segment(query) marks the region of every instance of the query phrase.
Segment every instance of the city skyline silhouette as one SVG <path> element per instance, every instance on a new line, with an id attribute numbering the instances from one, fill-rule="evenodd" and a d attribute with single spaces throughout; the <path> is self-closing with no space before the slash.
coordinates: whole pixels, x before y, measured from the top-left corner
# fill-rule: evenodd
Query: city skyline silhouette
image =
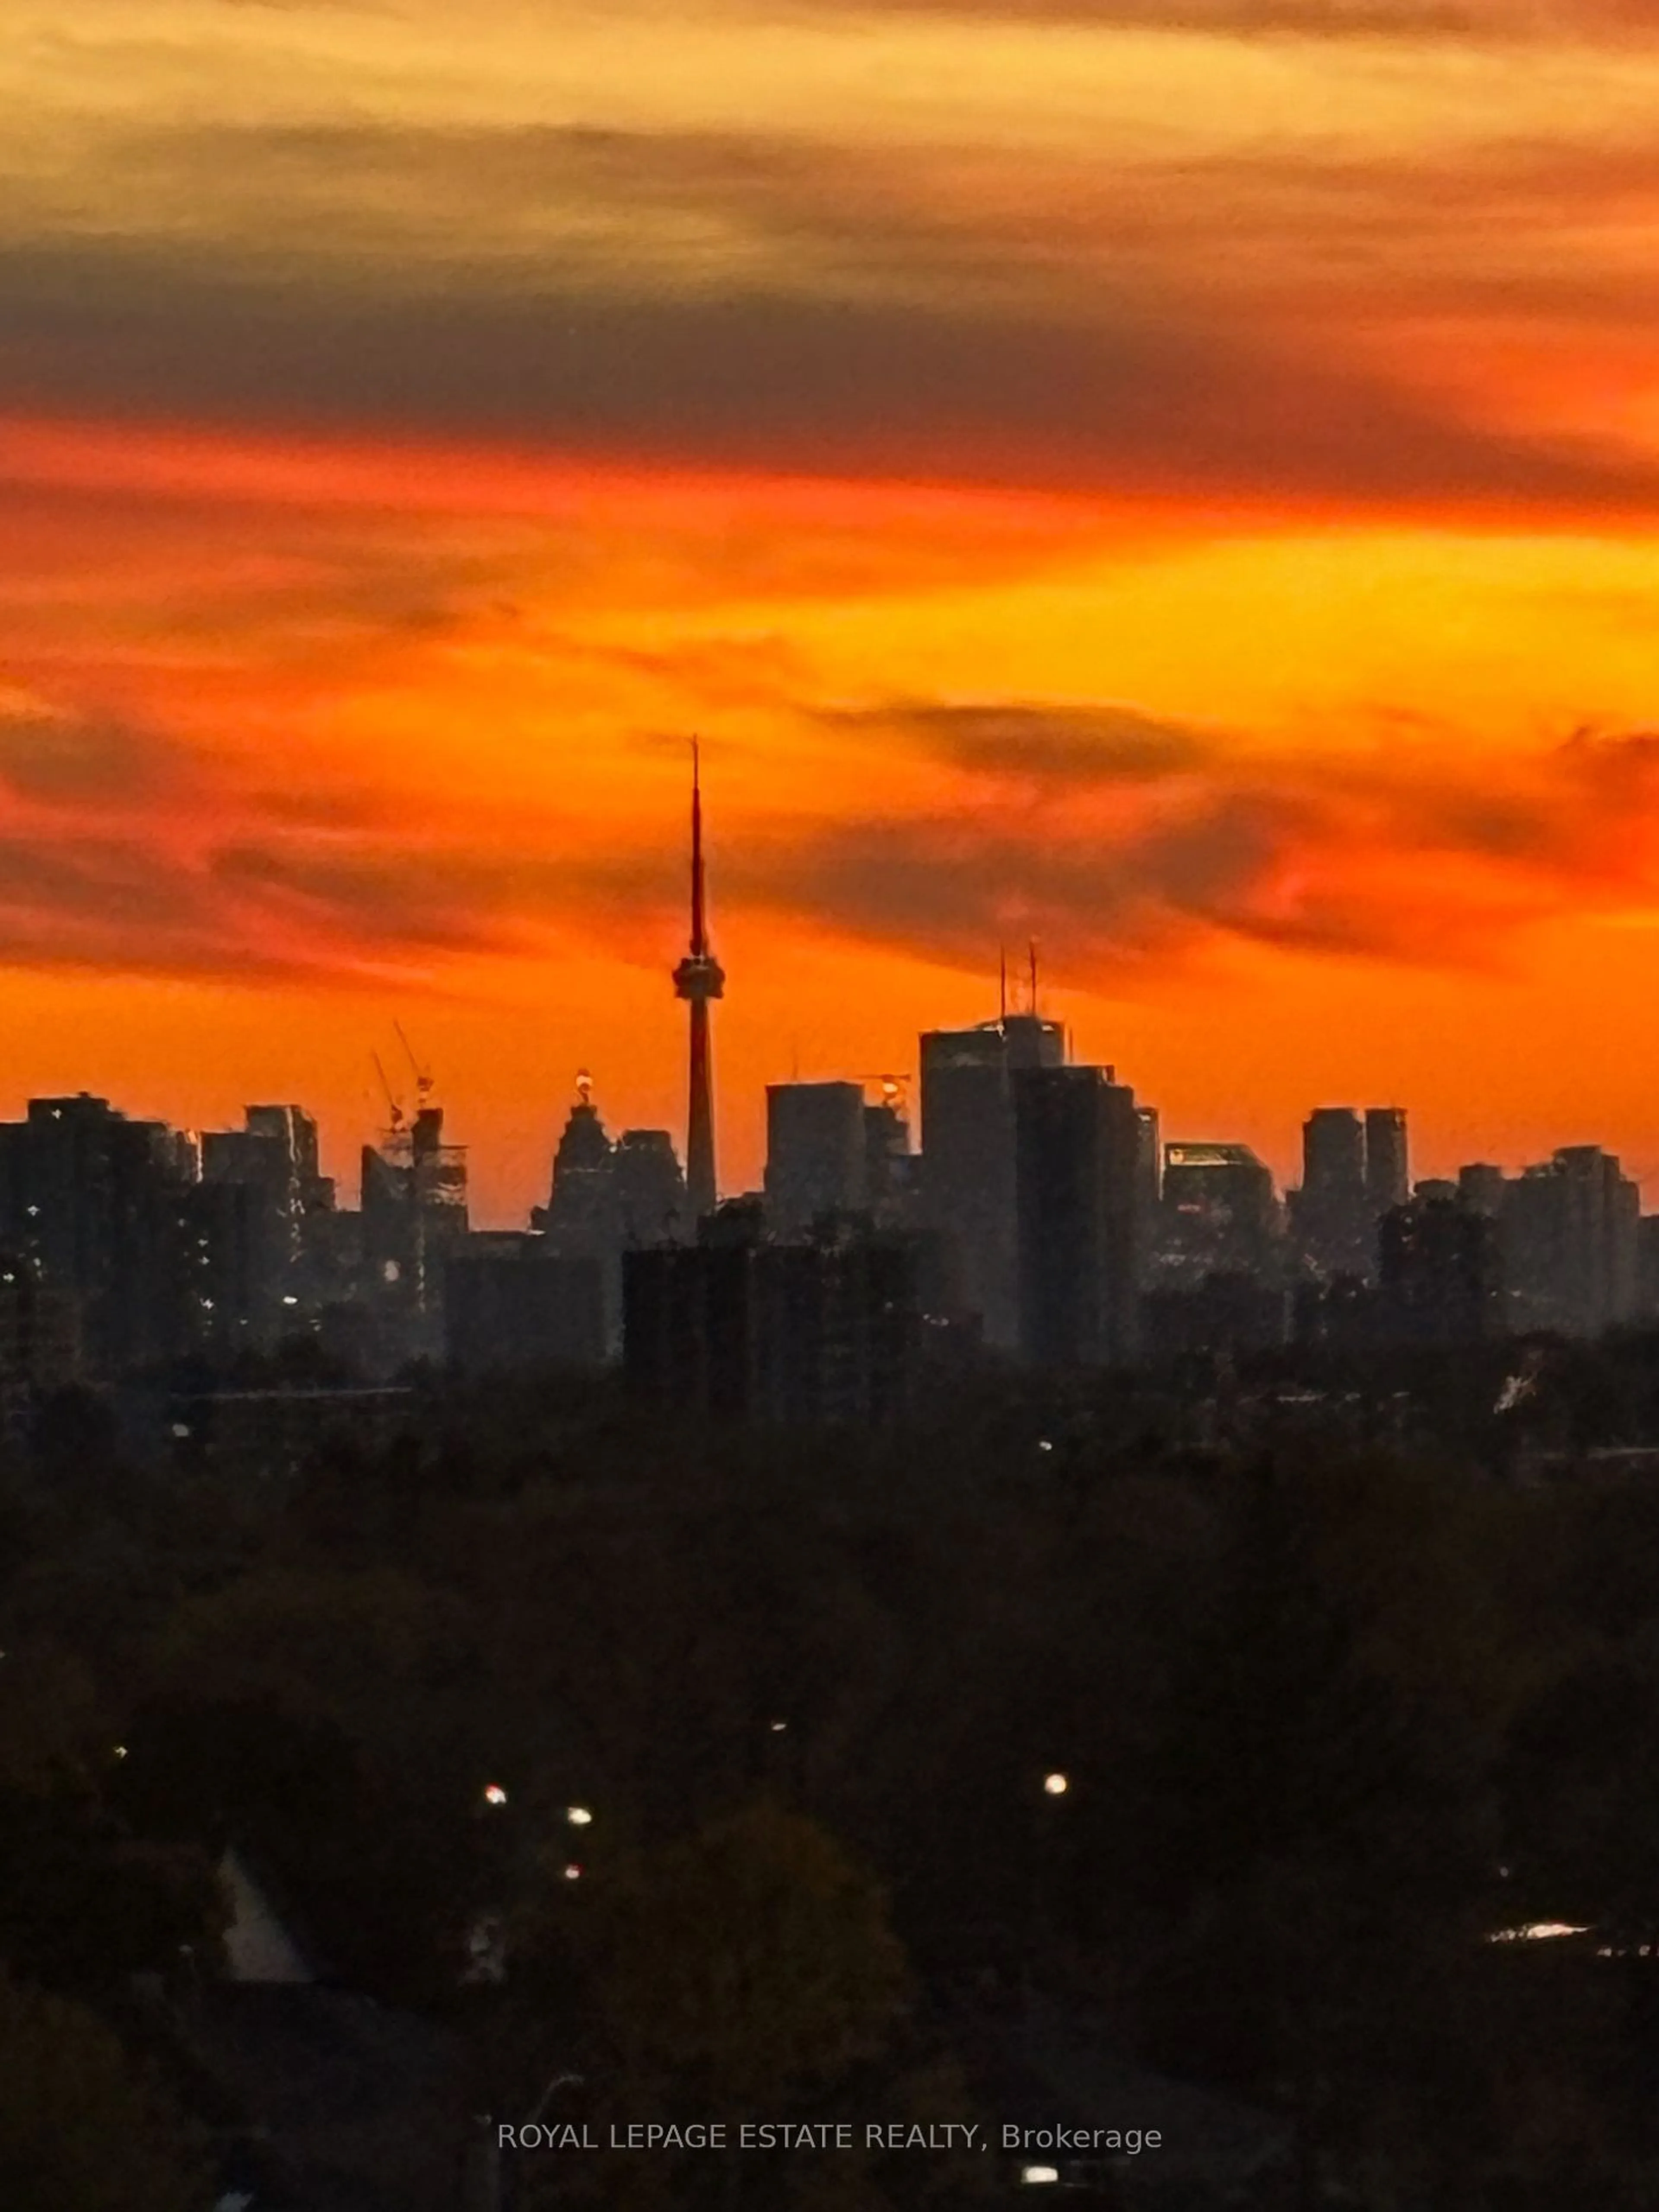
<path id="1" fill-rule="evenodd" d="M 477 8 L 149 0 L 22 8 L 5 50 L 17 125 L 0 161 L 0 1025 L 19 1047 L 3 1107 L 82 1084 L 179 1121 L 211 1126 L 253 1097 L 307 1099 L 341 1158 L 379 1111 L 367 1058 L 400 1019 L 429 1056 L 502 1220 L 538 1185 L 556 1107 L 585 1065 L 617 1121 L 682 1128 L 681 1032 L 660 968 L 684 951 L 679 831 L 685 733 L 697 732 L 719 795 L 720 957 L 742 981 L 718 1018 L 726 1181 L 754 1182 L 767 1081 L 909 1064 L 919 1032 L 991 1014 L 997 945 L 1035 937 L 1081 1051 L 1125 1066 L 1180 1129 L 1249 1141 L 1288 1177 L 1300 1118 L 1317 1102 L 1404 1098 L 1435 1165 L 1595 1139 L 1644 1169 L 1659 1160 L 1651 996 L 1659 830 L 1651 620 L 1659 559 L 1644 131 L 1659 52 L 1639 18 L 1594 0 L 1540 7 L 1275 4 L 848 7 L 838 0 Z"/>

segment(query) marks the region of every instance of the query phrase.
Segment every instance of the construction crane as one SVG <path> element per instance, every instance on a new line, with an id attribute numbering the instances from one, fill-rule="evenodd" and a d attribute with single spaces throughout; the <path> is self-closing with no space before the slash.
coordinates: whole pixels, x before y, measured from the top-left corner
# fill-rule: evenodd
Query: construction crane
<path id="1" fill-rule="evenodd" d="M 386 1071 L 378 1052 L 372 1051 L 370 1056 L 387 1103 L 390 1127 L 395 1135 L 404 1129 L 405 1117 L 404 1107 L 394 1093 Z"/>
<path id="2" fill-rule="evenodd" d="M 394 1020 L 392 1026 L 407 1057 L 416 1083 L 417 1109 L 428 1104 L 434 1085 L 434 1078 L 429 1067 L 418 1060 L 400 1022 Z"/>

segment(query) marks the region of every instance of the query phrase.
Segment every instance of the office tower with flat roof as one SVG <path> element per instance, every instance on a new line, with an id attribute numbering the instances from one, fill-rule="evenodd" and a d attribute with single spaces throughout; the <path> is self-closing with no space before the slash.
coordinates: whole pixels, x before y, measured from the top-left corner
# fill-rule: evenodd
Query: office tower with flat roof
<path id="1" fill-rule="evenodd" d="M 295 1104 L 263 1104 L 246 1107 L 242 1129 L 204 1132 L 200 1139 L 201 1184 L 216 1191 L 234 1187 L 249 1194 L 244 1198 L 204 1199 L 197 1205 L 198 1249 L 221 1255 L 217 1288 L 211 1290 L 213 1325 L 207 1334 L 228 1340 L 265 1346 L 303 1327 L 315 1312 L 323 1274 L 317 1222 L 334 1204 L 334 1185 L 319 1173 L 317 1123 L 308 1112 Z"/>
<path id="2" fill-rule="evenodd" d="M 683 1235 L 686 1225 L 687 1200 L 684 1176 L 668 1130 L 638 1128 L 623 1130 L 612 1153 L 612 1180 L 619 1239 L 623 1250 L 676 1240 Z"/>
<path id="3" fill-rule="evenodd" d="M 1312 1194 L 1334 1194 L 1346 1200 L 1363 1195 L 1365 1186 L 1365 1128 L 1359 1112 L 1352 1107 L 1316 1107 L 1304 1122 L 1303 1134 L 1303 1188 Z"/>
<path id="4" fill-rule="evenodd" d="M 7 1219 L 0 1224 L 0 1237 L 36 1277 L 73 1301 L 88 1370 L 103 1377 L 173 1356 L 185 1327 L 180 1277 L 180 1205 L 196 1175 L 196 1153 L 187 1140 L 162 1123 L 131 1120 L 105 1100 L 85 1094 L 29 1101 L 26 1121 L 8 1126 L 4 1145 Z"/>
<path id="5" fill-rule="evenodd" d="M 649 1248 L 624 1255 L 624 1366 L 632 1389 L 684 1412 L 715 1419 L 781 1425 L 879 1427 L 901 1417 L 912 1402 L 918 1378 L 921 1335 L 915 1245 L 910 1241 L 841 1221 L 811 1235 L 777 1240 L 766 1233 L 762 1207 L 731 1200 L 702 1222 L 696 1244 Z"/>
<path id="6" fill-rule="evenodd" d="M 1142 1273 L 1143 1133 L 1133 1090 L 1115 1081 L 1112 1070 L 1094 1066 L 1023 1069 L 1012 1078 L 1016 1130 L 1016 1216 L 1021 1348 L 1033 1363 L 1052 1366 L 1128 1364 L 1137 1355 Z"/>
<path id="7" fill-rule="evenodd" d="M 1011 1352 L 1019 1346 L 1018 1275 L 1012 1079 L 1017 1073 L 1063 1065 L 1066 1040 L 1061 1025 L 1033 1013 L 1006 1015 L 965 1029 L 924 1032 L 920 1042 L 921 1148 L 919 1175 L 921 1217 L 938 1253 L 945 1304 L 953 1312 L 977 1323 L 987 1344 Z"/>
<path id="8" fill-rule="evenodd" d="M 1407 1201 L 1410 1193 L 1407 1118 L 1406 1109 L 1395 1106 L 1368 1107 L 1364 1117 L 1364 1185 L 1368 1208 L 1374 1220 Z"/>
<path id="9" fill-rule="evenodd" d="M 772 1085 L 767 1090 L 766 1207 L 773 1233 L 785 1238 L 807 1231 L 820 1218 L 862 1211 L 868 1198 L 866 1127 L 862 1085 L 851 1080 Z"/>
<path id="10" fill-rule="evenodd" d="M 1292 1220 L 1302 1262 L 1313 1274 L 1328 1279 L 1345 1274 L 1367 1278 L 1375 1272 L 1375 1226 L 1367 1185 L 1365 1125 L 1353 1107 L 1316 1108 L 1303 1126 L 1304 1171 L 1301 1188 L 1291 1195 Z"/>
<path id="11" fill-rule="evenodd" d="M 1632 1319 L 1638 1300 L 1639 1187 L 1622 1172 L 1620 1161 L 1594 1145 L 1559 1148 L 1549 1162 L 1528 1168 L 1506 1186 L 1501 1223 L 1506 1271 L 1511 1293 L 1511 1323 L 1518 1328 L 1550 1329 L 1573 1335 L 1591 1336 Z"/>

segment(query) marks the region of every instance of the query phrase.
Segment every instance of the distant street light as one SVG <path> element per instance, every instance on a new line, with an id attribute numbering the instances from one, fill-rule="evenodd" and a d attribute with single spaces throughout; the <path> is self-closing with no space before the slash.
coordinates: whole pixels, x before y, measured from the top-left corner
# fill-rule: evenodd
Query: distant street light
<path id="1" fill-rule="evenodd" d="M 563 1870 L 564 1878 L 567 1881 L 573 1882 L 579 1881 L 582 1878 L 584 1870 L 580 1865 L 573 1863 L 566 1865 Z"/>
<path id="2" fill-rule="evenodd" d="M 1030 1856 L 1028 1916 L 1022 1972 L 1024 2006 L 1028 2028 L 1033 2014 L 1036 1961 L 1052 1948 L 1051 1861 L 1059 1817 L 1045 1814 L 1035 1798 L 1030 1802 Z M 1056 1770 L 1044 1774 L 1041 1793 L 1045 1802 L 1056 1802 L 1066 1796 L 1071 1785 L 1067 1773 Z M 1024 2179 L 1033 2178 L 1029 2170 Z"/>
<path id="3" fill-rule="evenodd" d="M 568 1825 L 578 1827 L 585 1827 L 592 1824 L 594 1815 L 590 1808 L 580 1805 L 567 1808 L 566 1817 Z"/>
<path id="4" fill-rule="evenodd" d="M 498 1784 L 491 1784 L 485 1787 L 483 1794 L 485 1802 L 493 1807 L 505 1806 L 508 1802 L 507 1790 Z"/>

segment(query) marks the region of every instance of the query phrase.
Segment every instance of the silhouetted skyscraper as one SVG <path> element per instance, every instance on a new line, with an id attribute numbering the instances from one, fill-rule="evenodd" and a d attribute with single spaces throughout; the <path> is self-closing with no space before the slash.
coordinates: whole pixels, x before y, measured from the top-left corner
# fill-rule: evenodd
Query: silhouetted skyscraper
<path id="1" fill-rule="evenodd" d="M 1012 1079 L 1016 1123 L 1017 1199 L 1020 1342 L 1026 1357 L 1042 1364 L 1123 1364 L 1138 1351 L 1144 1180 L 1142 1127 L 1132 1088 L 1115 1083 L 1111 1071 L 1094 1066 L 1021 1070 Z"/>
<path id="2" fill-rule="evenodd" d="M 908 1125 L 896 1086 L 890 1088 L 879 1103 L 864 1106 L 866 1203 L 878 1218 L 891 1223 L 908 1218 L 914 1189 L 915 1158 L 910 1150 Z"/>
<path id="3" fill-rule="evenodd" d="M 131 1121 L 104 1100 L 84 1094 L 29 1101 L 26 1122 L 7 1125 L 5 1145 L 10 1218 L 0 1224 L 0 1234 L 33 1273 L 74 1301 L 88 1366 L 96 1375 L 110 1375 L 173 1353 L 185 1326 L 180 1273 L 180 1203 L 197 1171 L 194 1147 L 161 1123 Z"/>
<path id="4" fill-rule="evenodd" d="M 944 1257 L 948 1304 L 966 1315 L 978 1316 L 987 1343 L 1012 1352 L 1019 1341 L 1012 1074 L 1015 1070 L 1060 1066 L 1064 1060 L 1065 1038 L 1060 1025 L 1027 1014 L 962 1030 L 927 1032 L 921 1037 L 921 1192 L 923 1217 Z"/>
<path id="5" fill-rule="evenodd" d="M 689 1097 L 686 1172 L 687 1204 L 694 1221 L 712 1212 L 718 1200 L 709 1004 L 723 995 L 725 975 L 710 947 L 708 935 L 698 751 L 694 744 L 693 761 L 690 942 L 689 952 L 674 971 L 675 989 L 690 1006 Z"/>
<path id="6" fill-rule="evenodd" d="M 1553 1329 L 1589 1336 L 1632 1318 L 1638 1302 L 1638 1187 L 1622 1173 L 1619 1160 L 1594 1145 L 1559 1148 L 1548 1163 L 1529 1168 L 1506 1186 L 1501 1223 L 1506 1276 L 1512 1293 L 1511 1321 L 1516 1327 Z"/>
<path id="7" fill-rule="evenodd" d="M 867 1197 L 866 1142 L 862 1087 L 853 1081 L 772 1085 L 767 1090 L 768 1138 L 765 1183 L 768 1217 L 775 1233 L 787 1237 L 808 1230 L 823 1215 L 862 1210 Z"/>
<path id="8" fill-rule="evenodd" d="M 920 1344 L 915 1248 L 908 1238 L 855 1231 L 778 1241 L 766 1237 L 760 1206 L 732 1200 L 703 1221 L 698 1243 L 642 1249 L 623 1255 L 625 1369 L 631 1386 L 684 1412 L 723 1419 L 784 1424 L 878 1425 L 904 1413 L 916 1382 Z"/>
<path id="9" fill-rule="evenodd" d="M 614 1149 L 591 1095 L 590 1078 L 584 1072 L 577 1078 L 577 1093 L 556 1149 L 548 1206 L 532 1211 L 532 1225 L 544 1233 L 548 1255 L 562 1262 L 590 1262 L 601 1312 L 598 1332 L 607 1348 L 619 1349 L 621 1321 L 621 1235 L 616 1200 Z M 484 1283 L 486 1277 L 474 1274 L 472 1283 Z M 452 1348 L 459 1340 L 451 1333 Z"/>
<path id="10" fill-rule="evenodd" d="M 654 1129 L 629 1129 L 623 1132 L 612 1153 L 612 1171 L 619 1237 L 624 1250 L 672 1241 L 683 1233 L 687 1209 L 685 1181 L 668 1131 Z"/>
<path id="11" fill-rule="evenodd" d="M 292 1103 L 246 1107 L 243 1129 L 207 1132 L 201 1138 L 201 1175 L 204 1190 L 238 1188 L 248 1194 L 245 1200 L 204 1195 L 198 1206 L 198 1249 L 220 1254 L 226 1273 L 214 1296 L 212 1335 L 222 1342 L 270 1342 L 301 1327 L 314 1310 L 319 1271 L 313 1267 L 314 1224 L 334 1203 L 334 1185 L 319 1173 L 316 1121 L 304 1109 Z"/>
<path id="12" fill-rule="evenodd" d="M 1366 1110 L 1364 1120 L 1364 1179 L 1368 1208 L 1374 1220 L 1407 1201 L 1410 1192 L 1406 1110 L 1398 1107 L 1372 1107 Z"/>
<path id="13" fill-rule="evenodd" d="M 1297 1244 L 1306 1264 L 1321 1276 L 1370 1275 L 1375 1267 L 1376 1237 L 1367 1188 L 1365 1128 L 1358 1111 L 1351 1107 L 1316 1108 L 1304 1125 L 1304 1176 L 1300 1190 L 1291 1194 L 1291 1209 Z"/>
<path id="14" fill-rule="evenodd" d="M 999 1024 L 1006 1045 L 1009 1071 L 1061 1066 L 1066 1059 L 1066 1039 L 1063 1025 L 1032 1012 L 1003 1014 Z"/>
<path id="15" fill-rule="evenodd" d="M 1352 1107 L 1322 1107 L 1313 1109 L 1304 1126 L 1304 1191 L 1323 1197 L 1332 1194 L 1349 1200 L 1363 1193 L 1365 1181 L 1365 1132 L 1358 1112 Z"/>
<path id="16" fill-rule="evenodd" d="M 598 1109 L 592 1101 L 590 1079 L 584 1073 L 577 1078 L 577 1097 L 569 1112 L 556 1148 L 548 1206 L 532 1212 L 532 1224 L 547 1234 L 556 1249 L 570 1254 L 599 1254 L 617 1243 L 612 1215 L 613 1149 Z"/>
<path id="17" fill-rule="evenodd" d="M 1157 1253 L 1158 1275 L 1170 1282 L 1194 1285 L 1211 1273 L 1266 1275 L 1278 1272 L 1280 1222 L 1272 1171 L 1249 1146 L 1236 1143 L 1176 1143 L 1165 1146 Z"/>

